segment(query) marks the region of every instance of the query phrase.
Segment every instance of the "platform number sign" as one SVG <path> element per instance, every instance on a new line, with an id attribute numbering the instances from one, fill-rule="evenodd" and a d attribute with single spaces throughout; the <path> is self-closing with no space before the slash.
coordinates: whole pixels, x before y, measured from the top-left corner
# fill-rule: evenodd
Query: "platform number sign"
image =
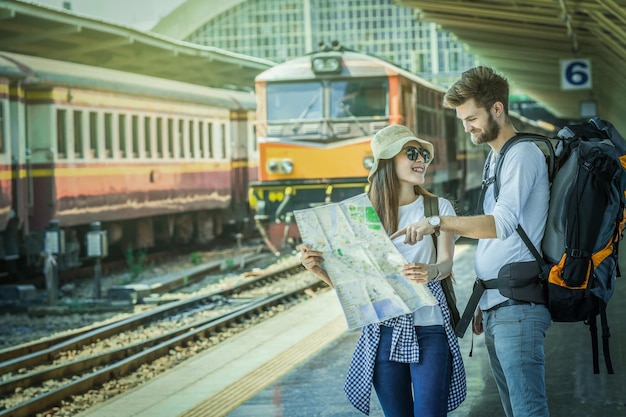
<path id="1" fill-rule="evenodd" d="M 592 88 L 591 59 L 566 59 L 561 61 L 561 89 L 565 90 L 584 89 L 588 89 Z"/>

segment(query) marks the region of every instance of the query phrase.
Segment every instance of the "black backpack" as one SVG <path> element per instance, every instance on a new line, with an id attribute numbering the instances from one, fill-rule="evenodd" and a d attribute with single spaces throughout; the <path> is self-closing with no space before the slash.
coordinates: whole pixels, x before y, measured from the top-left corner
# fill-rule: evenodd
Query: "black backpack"
<path id="1" fill-rule="evenodd" d="M 488 178 L 488 164 L 483 177 L 483 189 L 493 182 L 495 199 L 500 191 L 498 179 L 502 161 L 508 149 L 522 141 L 535 141 L 546 154 L 551 185 L 549 211 L 542 245 L 543 257 L 532 244 L 523 229 L 518 225 L 518 232 L 536 259 L 542 271 L 539 278 L 546 288 L 548 305 L 553 322 L 586 322 L 591 328 L 594 373 L 599 373 L 596 317 L 600 315 L 602 326 L 603 350 L 608 373 L 613 374 L 608 342 L 610 336 L 606 312 L 606 307 L 614 291 L 617 276 L 619 276 L 618 251 L 624 225 L 624 210 L 626 206 L 626 142 L 611 123 L 595 117 L 589 122 L 564 126 L 553 139 L 533 134 L 520 133 L 506 142 L 501 150 L 495 169 L 495 178 Z"/>

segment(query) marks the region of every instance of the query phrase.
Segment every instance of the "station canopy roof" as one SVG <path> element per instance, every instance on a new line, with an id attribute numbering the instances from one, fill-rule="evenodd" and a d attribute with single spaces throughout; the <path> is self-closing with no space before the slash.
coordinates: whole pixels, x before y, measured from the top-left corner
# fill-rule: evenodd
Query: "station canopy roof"
<path id="1" fill-rule="evenodd" d="M 469 52 L 476 55 L 482 63 L 493 67 L 508 78 L 511 84 L 531 97 L 559 117 L 566 119 L 578 119 L 581 115 L 581 102 L 596 101 L 598 116 L 611 121 L 622 134 L 626 133 L 626 0 L 424 0 L 394 0 L 395 5 L 417 8 L 419 20 L 437 23 L 443 30 L 454 34 L 460 42 L 466 44 Z M 562 77 L 565 81 L 565 87 L 571 87 L 570 78 L 562 76 L 568 68 L 574 78 L 579 70 L 587 71 L 577 63 L 582 59 L 589 59 L 592 85 L 590 89 L 562 89 Z M 583 85 L 582 80 L 573 78 L 575 88 Z M 561 60 L 565 60 L 561 70 Z"/>
<path id="2" fill-rule="evenodd" d="M 208 86 L 241 89 L 254 89 L 254 76 L 273 66 L 273 62 L 212 47 L 202 46 L 169 38 L 158 34 L 136 30 L 132 28 L 84 16 L 74 12 L 52 8 L 39 4 L 14 0 L 0 0 L 0 51 L 6 51 L 143 74 Z"/>

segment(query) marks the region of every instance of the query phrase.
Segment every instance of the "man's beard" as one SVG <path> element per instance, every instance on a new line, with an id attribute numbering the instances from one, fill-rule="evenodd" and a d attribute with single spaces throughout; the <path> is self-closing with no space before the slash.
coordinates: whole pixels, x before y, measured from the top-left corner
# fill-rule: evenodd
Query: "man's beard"
<path id="1" fill-rule="evenodd" d="M 477 145 L 482 144 L 488 143 L 496 139 L 500 132 L 500 127 L 495 119 L 490 112 L 489 116 L 486 129 L 481 133 L 477 134 L 472 134 L 471 137 L 472 142 Z"/>

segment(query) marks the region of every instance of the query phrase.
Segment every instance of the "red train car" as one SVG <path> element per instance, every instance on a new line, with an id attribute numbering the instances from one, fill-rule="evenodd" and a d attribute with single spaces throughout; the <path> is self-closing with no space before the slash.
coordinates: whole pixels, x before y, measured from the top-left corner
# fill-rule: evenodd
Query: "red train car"
<path id="1" fill-rule="evenodd" d="M 112 248 L 149 248 L 161 243 L 177 244 L 195 241 L 208 242 L 230 225 L 244 227 L 249 218 L 247 195 L 249 151 L 255 147 L 254 126 L 256 102 L 251 93 L 211 88 L 117 71 L 3 52 L 0 56 L 0 86 L 2 133 L 11 139 L 2 173 L 14 187 L 5 197 L 4 190 L 0 202 L 0 222 L 3 222 L 3 210 L 15 214 L 18 226 L 14 238 L 5 237 L 4 241 L 14 239 L 21 258 L 29 265 L 38 263 L 39 253 L 44 250 L 43 236 L 51 221 L 58 222 L 68 241 L 67 252 L 61 259 L 61 267 L 70 267 L 78 263 L 84 254 L 84 236 L 92 222 L 101 222 Z"/>

